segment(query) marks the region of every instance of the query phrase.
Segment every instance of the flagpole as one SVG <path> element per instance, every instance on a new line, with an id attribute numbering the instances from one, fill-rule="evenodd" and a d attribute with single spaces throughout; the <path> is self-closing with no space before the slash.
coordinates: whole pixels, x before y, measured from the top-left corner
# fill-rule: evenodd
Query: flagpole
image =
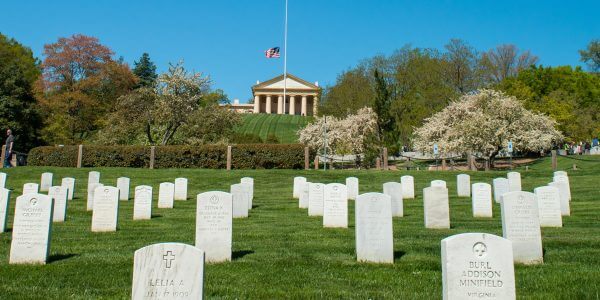
<path id="1" fill-rule="evenodd" d="M 284 78 L 283 76 L 284 83 L 283 104 L 282 112 L 285 114 L 285 108 L 287 84 L 287 38 L 288 16 L 288 0 L 286 0 L 285 3 L 285 15 L 284 36 Z"/>

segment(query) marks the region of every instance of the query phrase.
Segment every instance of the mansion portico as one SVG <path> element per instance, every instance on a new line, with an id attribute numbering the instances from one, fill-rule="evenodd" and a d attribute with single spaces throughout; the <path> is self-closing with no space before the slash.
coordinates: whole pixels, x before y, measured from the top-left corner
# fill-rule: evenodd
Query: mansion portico
<path id="1" fill-rule="evenodd" d="M 284 100 L 284 76 L 282 75 L 261 83 L 258 83 L 252 87 L 254 100 L 253 113 L 261 113 L 298 115 L 311 116 L 317 113 L 319 98 L 321 94 L 321 89 L 317 83 L 313 84 L 288 73 L 285 83 L 286 87 L 286 95 Z"/>

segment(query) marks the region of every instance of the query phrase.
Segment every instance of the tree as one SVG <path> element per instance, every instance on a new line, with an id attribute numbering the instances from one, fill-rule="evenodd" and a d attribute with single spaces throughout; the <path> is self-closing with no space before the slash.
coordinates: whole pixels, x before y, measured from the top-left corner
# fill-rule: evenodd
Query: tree
<path id="1" fill-rule="evenodd" d="M 581 57 L 581 61 L 586 63 L 592 72 L 600 72 L 600 39 L 598 39 L 590 42 L 585 50 L 579 50 L 580 55 Z"/>
<path id="2" fill-rule="evenodd" d="M 155 64 L 151 61 L 148 53 L 143 53 L 139 61 L 135 61 L 134 64 L 133 72 L 139 79 L 138 83 L 138 87 L 154 87 L 157 77 L 156 68 Z"/>
<path id="3" fill-rule="evenodd" d="M 378 138 L 380 144 L 388 144 L 385 142 L 391 141 L 393 138 L 392 134 L 395 126 L 395 119 L 390 114 L 390 107 L 392 102 L 391 95 L 384 77 L 380 74 L 377 68 L 374 72 L 375 84 L 375 99 L 373 107 L 376 114 Z"/>
<path id="4" fill-rule="evenodd" d="M 504 44 L 496 47 L 483 54 L 481 58 L 482 62 L 481 62 L 487 77 L 487 80 L 496 83 L 500 82 L 506 78 L 516 76 L 519 72 L 536 64 L 538 60 L 538 57 L 531 54 L 528 50 L 524 51 L 520 51 L 515 45 L 509 44 Z"/>
<path id="5" fill-rule="evenodd" d="M 323 93 L 321 106 L 319 109 L 319 114 L 340 117 L 344 117 L 349 114 L 354 113 L 364 106 L 372 106 L 375 95 L 374 86 L 368 70 L 365 66 L 358 66 L 357 68 L 343 72 L 337 78 L 335 85 L 326 87 Z"/>
<path id="6" fill-rule="evenodd" d="M 492 90 L 480 90 L 475 93 L 464 95 L 441 111 L 426 119 L 424 125 L 415 130 L 415 148 L 422 152 L 431 153 L 434 143 L 438 145 L 440 154 L 444 157 L 454 154 L 463 154 L 469 152 L 482 157 L 489 163 L 504 149 L 509 141 L 513 141 L 513 146 L 516 151 L 540 151 L 550 149 L 554 143 L 563 139 L 562 134 L 555 128 L 556 122 L 545 115 L 532 112 L 524 108 L 521 102 L 514 97 L 505 95 L 504 93 Z"/>
<path id="7" fill-rule="evenodd" d="M 465 42 L 459 39 L 451 39 L 449 43 L 444 46 L 446 53 L 444 54 L 445 66 L 445 72 L 450 84 L 460 93 L 466 93 L 475 90 L 480 87 L 483 83 L 481 75 L 480 61 L 480 57 L 476 50 Z"/>
<path id="8" fill-rule="evenodd" d="M 31 148 L 38 145 L 40 142 L 38 137 L 42 122 L 34 96 L 33 87 L 34 83 L 40 75 L 40 71 L 38 66 L 39 62 L 33 55 L 30 49 L 22 45 L 15 40 L 0 34 L 0 124 L 12 129 L 16 139 L 15 150 L 26 152 Z M 1 128 L 5 130 L 8 128 Z"/>

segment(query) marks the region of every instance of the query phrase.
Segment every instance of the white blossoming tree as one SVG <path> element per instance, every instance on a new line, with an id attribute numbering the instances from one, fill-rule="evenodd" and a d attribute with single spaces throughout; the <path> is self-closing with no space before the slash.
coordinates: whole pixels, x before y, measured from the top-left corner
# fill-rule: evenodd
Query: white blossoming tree
<path id="1" fill-rule="evenodd" d="M 426 119 L 421 127 L 415 130 L 414 145 L 416 149 L 425 153 L 433 152 L 433 145 L 437 143 L 441 157 L 446 157 L 450 154 L 460 154 L 470 152 L 485 159 L 487 163 L 493 162 L 494 158 L 507 146 L 508 142 L 512 140 L 515 151 L 540 151 L 551 148 L 553 143 L 562 140 L 563 136 L 555 127 L 557 123 L 549 117 L 526 110 L 520 101 L 501 92 L 484 89 L 472 94 L 465 95 L 456 101 L 451 103 L 443 110 Z"/>

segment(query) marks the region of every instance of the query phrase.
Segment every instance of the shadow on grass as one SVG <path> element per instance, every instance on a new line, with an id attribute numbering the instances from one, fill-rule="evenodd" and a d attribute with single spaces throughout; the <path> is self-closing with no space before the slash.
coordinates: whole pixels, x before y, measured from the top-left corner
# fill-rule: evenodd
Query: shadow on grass
<path id="1" fill-rule="evenodd" d="M 79 254 L 53 254 L 55 255 L 50 255 L 48 259 L 48 263 L 52 263 L 58 261 L 65 260 L 74 257 L 79 256 Z"/>
<path id="2" fill-rule="evenodd" d="M 401 251 L 394 251 L 394 261 L 400 260 L 406 253 L 407 252 Z"/>
<path id="3" fill-rule="evenodd" d="M 255 252 L 251 250 L 240 250 L 238 251 L 233 251 L 232 254 L 232 260 L 236 260 L 242 258 L 247 255 L 252 254 Z"/>
<path id="4" fill-rule="evenodd" d="M 162 215 L 158 214 L 152 214 L 151 217 L 151 219 L 158 218 L 162 218 Z"/>
<path id="5" fill-rule="evenodd" d="M 254 209 L 260 207 L 259 205 L 252 205 L 252 209 Z"/>

